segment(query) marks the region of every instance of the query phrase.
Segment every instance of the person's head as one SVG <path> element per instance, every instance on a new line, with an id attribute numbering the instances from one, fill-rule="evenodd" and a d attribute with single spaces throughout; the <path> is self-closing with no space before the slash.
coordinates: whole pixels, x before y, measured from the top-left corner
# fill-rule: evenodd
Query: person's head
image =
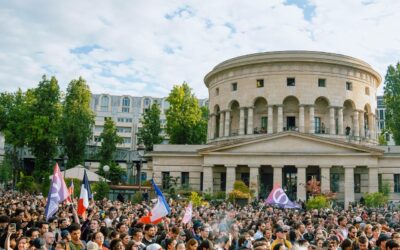
<path id="1" fill-rule="evenodd" d="M 284 244 L 280 243 L 279 243 L 277 244 L 276 244 L 272 250 L 285 250 L 286 249 Z"/>
<path id="2" fill-rule="evenodd" d="M 183 241 L 180 241 L 176 244 L 175 249 L 176 250 L 185 250 L 186 249 L 185 244 Z"/>
<path id="3" fill-rule="evenodd" d="M 53 232 L 48 232 L 44 234 L 44 237 L 43 237 L 46 243 L 46 245 L 53 245 L 53 244 L 55 241 L 55 237 Z"/>
<path id="4" fill-rule="evenodd" d="M 381 250 L 385 250 L 386 248 L 386 243 L 389 239 L 389 237 L 385 234 L 381 234 L 376 242 L 376 246 L 380 248 Z"/>
<path id="5" fill-rule="evenodd" d="M 89 241 L 86 246 L 86 249 L 89 250 L 98 250 L 99 248 L 99 247 L 95 242 L 91 241 Z"/>
<path id="6" fill-rule="evenodd" d="M 33 227 L 35 228 L 32 228 L 29 230 L 29 234 L 26 236 L 30 237 L 30 240 L 33 240 L 39 237 L 40 233 L 39 232 L 39 228 Z"/>
<path id="7" fill-rule="evenodd" d="M 156 230 L 154 225 L 150 224 L 146 224 L 145 229 L 144 227 L 145 235 L 148 238 L 153 238 L 155 236 Z"/>
<path id="8" fill-rule="evenodd" d="M 125 233 L 121 233 L 120 236 L 120 238 L 125 246 L 127 246 L 131 238 L 131 237 L 130 235 Z"/>
<path id="9" fill-rule="evenodd" d="M 38 223 L 39 227 L 39 231 L 41 236 L 42 236 L 47 232 L 49 231 L 49 223 L 44 221 L 42 221 Z"/>
<path id="10" fill-rule="evenodd" d="M 276 238 L 282 240 L 282 239 L 286 239 L 286 234 L 283 229 L 284 228 L 279 227 L 278 228 L 277 227 L 275 231 L 276 237 Z"/>
<path id="11" fill-rule="evenodd" d="M 197 250 L 198 246 L 198 244 L 197 240 L 196 240 L 192 238 L 192 239 L 189 240 L 186 245 L 186 249 L 189 250 Z"/>
<path id="12" fill-rule="evenodd" d="M 116 226 L 118 232 L 122 234 L 123 233 L 128 233 L 129 229 L 127 225 L 124 223 L 121 222 L 117 224 L 117 228 Z"/>
<path id="13" fill-rule="evenodd" d="M 98 231 L 99 232 L 95 232 L 92 236 L 92 241 L 94 241 L 100 248 L 103 245 L 104 241 L 104 236 L 102 232 Z"/>
<path id="14" fill-rule="evenodd" d="M 212 244 L 209 240 L 204 240 L 199 244 L 198 249 L 201 250 L 206 250 L 213 249 Z"/>
<path id="15" fill-rule="evenodd" d="M 55 248 L 55 250 L 67 250 L 67 244 L 66 242 L 62 240 L 62 241 L 57 242 Z M 69 247 L 68 248 L 69 250 Z"/>
<path id="16" fill-rule="evenodd" d="M 24 250 L 28 248 L 29 242 L 28 238 L 26 237 L 21 237 L 17 242 L 17 249 L 20 250 Z"/>
<path id="17" fill-rule="evenodd" d="M 257 225 L 257 230 L 261 232 L 264 232 L 266 228 L 266 224 L 263 222 L 258 222 Z"/>
<path id="18" fill-rule="evenodd" d="M 307 222 L 306 229 L 308 233 L 313 233 L 314 232 L 314 228 L 312 223 L 310 221 L 308 224 Z"/>
<path id="19" fill-rule="evenodd" d="M 71 240 L 71 236 L 68 230 L 65 229 L 61 231 L 61 236 L 62 240 L 67 241 L 65 242 L 69 242 Z"/>
<path id="20" fill-rule="evenodd" d="M 180 235 L 180 231 L 179 227 L 174 226 L 174 228 L 173 226 L 170 230 L 170 234 L 169 232 L 171 238 L 176 239 L 178 239 L 179 233 Z"/>
<path id="21" fill-rule="evenodd" d="M 117 239 L 113 239 L 110 244 L 110 250 L 125 250 L 125 247 L 122 241 L 123 240 Z"/>
<path id="22" fill-rule="evenodd" d="M 175 239 L 171 238 L 167 239 L 165 241 L 165 246 L 167 250 L 174 250 L 177 242 Z"/>
<path id="23" fill-rule="evenodd" d="M 400 248 L 400 247 L 399 243 L 394 240 L 388 240 L 386 243 L 385 248 L 386 246 L 386 250 L 399 250 Z"/>
<path id="24" fill-rule="evenodd" d="M 392 234 L 392 239 L 396 241 L 396 242 L 400 244 L 400 233 L 398 232 L 396 232 Z"/>
<path id="25" fill-rule="evenodd" d="M 71 236 L 71 241 L 74 242 L 79 242 L 80 240 L 81 232 L 80 225 L 76 223 L 74 223 L 69 226 L 69 232 Z"/>
<path id="26" fill-rule="evenodd" d="M 141 229 L 135 228 L 132 233 L 132 239 L 137 242 L 141 242 L 143 238 L 143 233 Z"/>
<path id="27" fill-rule="evenodd" d="M 208 230 L 210 229 L 206 227 L 202 227 L 200 232 L 200 236 L 204 239 L 207 239 L 209 235 L 210 230 Z"/>
<path id="28" fill-rule="evenodd" d="M 358 239 L 359 250 L 367 250 L 369 246 L 369 241 L 367 237 L 362 235 L 362 237 L 361 235 Z"/>
<path id="29" fill-rule="evenodd" d="M 354 226 L 350 226 L 348 229 L 348 237 L 351 239 L 355 239 L 357 236 L 357 228 Z"/>
<path id="30" fill-rule="evenodd" d="M 93 232 L 97 232 L 95 231 L 99 230 L 100 226 L 100 224 L 98 220 L 94 219 L 93 218 L 90 222 L 90 230 Z"/>
<path id="31" fill-rule="evenodd" d="M 271 239 L 272 237 L 272 230 L 270 228 L 266 228 L 268 229 L 265 229 L 264 236 L 266 239 Z"/>
<path id="32" fill-rule="evenodd" d="M 316 246 L 320 249 L 323 247 L 325 240 L 322 238 L 317 238 L 316 242 Z"/>
<path id="33" fill-rule="evenodd" d="M 338 248 L 339 240 L 337 236 L 331 236 L 328 240 L 328 249 L 330 250 L 334 250 Z"/>
<path id="34" fill-rule="evenodd" d="M 108 217 L 112 220 L 116 218 L 117 216 L 117 209 L 115 207 L 111 207 L 108 212 Z"/>
<path id="35" fill-rule="evenodd" d="M 340 246 L 342 250 L 349 250 L 353 249 L 353 244 L 352 240 L 348 239 L 344 239 L 346 240 L 343 240 Z"/>
<path id="36" fill-rule="evenodd" d="M 338 219 L 338 224 L 343 227 L 345 227 L 347 224 L 347 218 L 344 216 L 340 216 Z"/>

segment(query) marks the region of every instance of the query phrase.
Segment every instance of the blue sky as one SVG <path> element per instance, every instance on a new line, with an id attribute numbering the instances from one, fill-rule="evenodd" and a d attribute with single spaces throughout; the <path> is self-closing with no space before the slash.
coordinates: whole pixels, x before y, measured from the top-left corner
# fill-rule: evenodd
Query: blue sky
<path id="1" fill-rule="evenodd" d="M 0 2 L 0 82 L 0 91 L 14 91 L 18 88 L 26 89 L 35 87 L 43 74 L 56 76 L 63 91 L 71 80 L 83 76 L 87 81 L 93 93 L 129 94 L 135 96 L 147 95 L 161 97 L 167 95 L 174 84 L 189 83 L 198 97 L 203 98 L 209 96 L 202 79 L 217 64 L 229 58 L 255 52 L 282 50 L 317 50 L 349 55 L 366 61 L 384 77 L 387 66 L 400 61 L 400 32 L 397 26 L 400 21 L 400 0 L 271 0 L 165 1 L 161 0 L 133 1 L 116 0 L 112 1 L 49 1 L 40 0 L 34 1 L 12 0 Z"/>

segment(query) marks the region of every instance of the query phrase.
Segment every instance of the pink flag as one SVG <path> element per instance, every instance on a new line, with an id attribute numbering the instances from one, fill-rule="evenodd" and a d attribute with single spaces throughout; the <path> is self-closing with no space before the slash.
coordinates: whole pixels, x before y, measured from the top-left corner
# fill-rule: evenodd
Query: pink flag
<path id="1" fill-rule="evenodd" d="M 273 205 L 277 205 L 282 208 L 300 208 L 300 207 L 297 203 L 290 201 L 288 197 L 282 188 L 277 184 L 273 189 L 269 195 L 266 201 L 267 204 Z"/>
<path id="2" fill-rule="evenodd" d="M 190 220 L 191 222 L 192 216 L 192 203 L 191 201 L 187 207 L 186 207 L 184 216 L 182 220 L 183 223 L 185 224 L 189 222 Z"/>

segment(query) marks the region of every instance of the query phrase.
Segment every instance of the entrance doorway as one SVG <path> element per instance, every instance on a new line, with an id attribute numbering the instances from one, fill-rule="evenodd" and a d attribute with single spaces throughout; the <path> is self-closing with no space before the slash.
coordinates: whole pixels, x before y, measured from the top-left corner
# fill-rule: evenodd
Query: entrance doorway
<path id="1" fill-rule="evenodd" d="M 296 124 L 295 120 L 296 122 L 295 116 L 288 116 L 287 119 L 287 124 L 286 126 L 287 130 L 295 130 Z"/>
<path id="2" fill-rule="evenodd" d="M 290 200 L 296 200 L 297 196 L 297 170 L 295 166 L 285 166 L 283 169 L 283 174 L 284 178 L 283 179 L 283 183 L 282 187 L 283 189 L 286 193 Z"/>
<path id="3" fill-rule="evenodd" d="M 273 187 L 273 174 L 271 173 L 263 173 L 261 176 L 260 185 L 261 183 L 260 187 L 259 198 L 267 198 L 270 192 L 272 191 Z"/>

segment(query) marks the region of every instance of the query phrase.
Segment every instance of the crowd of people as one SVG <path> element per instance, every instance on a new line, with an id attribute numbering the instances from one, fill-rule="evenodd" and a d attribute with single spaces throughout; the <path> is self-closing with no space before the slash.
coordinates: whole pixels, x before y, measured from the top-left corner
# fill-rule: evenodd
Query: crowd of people
<path id="1" fill-rule="evenodd" d="M 156 225 L 139 223 L 139 219 L 150 212 L 152 206 L 151 202 L 143 202 L 139 204 L 109 200 L 91 201 L 86 218 L 78 217 L 73 203 L 62 203 L 56 214 L 46 221 L 44 216 L 46 197 L 7 191 L 0 191 L 0 249 L 17 249 L 78 250 L 82 249 L 95 250 L 146 250 L 198 250 L 214 249 L 221 250 L 243 250 L 247 249 L 266 250 L 288 250 L 295 249 L 310 250 L 335 249 L 348 250 L 400 250 L 400 216 L 395 205 L 390 208 L 371 209 L 361 206 L 351 206 L 347 209 L 324 209 L 307 211 L 303 209 L 281 209 L 266 205 L 263 200 L 255 201 L 243 208 L 224 201 L 217 205 L 194 207 L 191 221 L 184 223 L 182 222 L 187 202 L 170 201 L 171 213 Z"/>

